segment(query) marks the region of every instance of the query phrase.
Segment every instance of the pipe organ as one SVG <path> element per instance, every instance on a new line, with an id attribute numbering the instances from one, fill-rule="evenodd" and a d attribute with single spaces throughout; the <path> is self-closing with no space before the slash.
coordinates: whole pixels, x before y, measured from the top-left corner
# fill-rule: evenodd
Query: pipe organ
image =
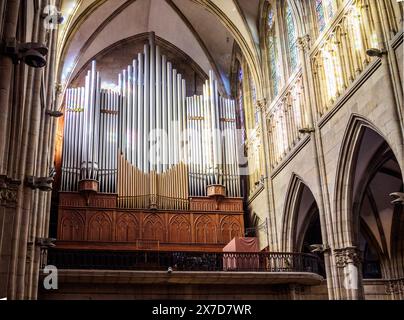
<path id="1" fill-rule="evenodd" d="M 102 89 L 101 80 L 94 61 L 85 79 L 85 86 L 81 88 L 69 88 L 66 93 L 61 194 L 70 198 L 79 193 L 92 194 L 98 197 L 115 197 L 116 203 L 112 206 L 119 210 L 140 210 L 154 212 L 173 210 L 178 212 L 207 211 L 235 211 L 238 215 L 234 236 L 241 236 L 243 227 L 241 189 L 240 184 L 238 139 L 236 127 L 236 103 L 219 95 L 217 80 L 211 71 L 203 87 L 203 94 L 190 97 L 186 96 L 186 81 L 161 52 L 152 35 L 149 42 L 128 67 L 119 74 L 117 90 Z M 220 232 L 220 224 L 209 232 Z M 65 228 L 60 218 L 59 232 Z M 212 239 L 219 243 L 220 234 Z M 137 238 L 144 238 L 140 232 Z M 226 201 L 231 205 L 226 207 Z"/>
<path id="2" fill-rule="evenodd" d="M 66 112 L 63 162 L 62 191 L 77 191 L 81 180 L 95 180 L 99 182 L 99 191 L 103 193 L 118 193 L 121 206 L 136 208 L 155 206 L 166 208 L 185 208 L 185 202 L 189 196 L 205 196 L 208 185 L 225 185 L 228 197 L 241 197 L 239 173 L 235 105 L 234 101 L 223 98 L 218 93 L 217 83 L 212 72 L 204 85 L 202 96 L 185 97 L 185 81 L 160 52 L 160 48 L 152 43 L 145 45 L 144 53 L 140 53 L 130 66 L 119 75 L 119 91 L 105 90 L 101 89 L 101 80 L 94 61 L 86 79 L 85 87 L 68 89 L 66 96 Z"/>

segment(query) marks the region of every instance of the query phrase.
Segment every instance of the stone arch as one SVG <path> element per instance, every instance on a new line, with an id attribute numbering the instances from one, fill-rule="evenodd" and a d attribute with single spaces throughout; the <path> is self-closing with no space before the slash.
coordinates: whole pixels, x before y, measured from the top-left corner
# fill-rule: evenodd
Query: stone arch
<path id="1" fill-rule="evenodd" d="M 302 251 L 302 245 L 308 228 L 313 218 L 320 219 L 318 203 L 310 188 L 304 183 L 303 179 L 296 174 L 293 174 L 289 184 L 283 212 L 281 236 L 281 247 L 282 251 L 289 252 Z M 317 213 L 318 217 L 314 217 Z M 322 231 L 320 226 L 320 233 Z M 302 207 L 303 203 L 305 207 Z"/>
<path id="2" fill-rule="evenodd" d="M 356 225 L 354 222 L 354 214 L 352 206 L 354 202 L 354 196 L 351 191 L 353 186 L 354 174 L 356 168 L 358 155 L 366 128 L 379 135 L 388 146 L 388 143 L 383 134 L 368 120 L 361 116 L 355 114 L 352 115 L 345 132 L 339 155 L 336 176 L 334 196 L 335 222 L 336 234 L 334 235 L 335 247 L 339 248 L 351 247 L 356 245 L 356 239 L 354 239 Z M 390 146 L 388 147 L 392 150 Z"/>
<path id="3" fill-rule="evenodd" d="M 261 70 L 261 56 L 259 50 L 251 33 L 249 27 L 245 18 L 239 10 L 233 10 L 227 6 L 227 1 L 219 2 L 208 0 L 192 0 L 201 10 L 205 10 L 211 13 L 231 34 L 241 49 L 250 69 L 253 78 L 256 85 L 258 99 L 261 100 L 264 96 L 264 92 L 261 84 L 263 77 Z M 64 61 L 66 57 L 69 45 L 78 30 L 90 15 L 95 13 L 96 9 L 106 1 L 94 1 L 93 5 L 89 6 L 83 13 L 78 16 L 73 16 L 70 20 L 75 23 L 68 24 L 63 36 L 61 52 L 57 57 L 58 67 L 58 80 L 61 81 Z M 107 30 L 108 25 L 117 20 L 115 19 L 128 8 L 131 4 L 136 2 L 136 0 L 129 0 L 117 8 L 106 17 L 94 33 L 92 33 L 89 40 L 93 40 L 100 32 Z M 89 45 L 88 43 L 83 45 Z"/>

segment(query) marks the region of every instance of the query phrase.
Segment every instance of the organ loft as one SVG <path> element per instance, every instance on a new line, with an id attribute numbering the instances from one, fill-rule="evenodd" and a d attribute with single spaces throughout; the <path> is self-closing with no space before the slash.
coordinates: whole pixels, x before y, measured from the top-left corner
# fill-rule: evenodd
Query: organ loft
<path id="1" fill-rule="evenodd" d="M 60 175 L 58 214 L 58 248 L 76 248 L 84 245 L 88 248 L 101 248 L 112 250 L 116 248 L 176 250 L 220 250 L 235 237 L 242 237 L 244 233 L 243 195 L 240 175 L 241 141 L 237 131 L 238 121 L 235 101 L 221 95 L 213 71 L 201 86 L 201 94 L 188 96 L 186 80 L 162 52 L 155 40 L 155 34 L 151 32 L 142 51 L 134 54 L 132 63 L 116 76 L 116 88 L 106 89 L 102 87 L 103 80 L 94 60 L 83 78 L 83 86 L 67 88 L 64 102 L 65 116 L 60 123 L 63 128 L 63 141 L 57 170 Z"/>

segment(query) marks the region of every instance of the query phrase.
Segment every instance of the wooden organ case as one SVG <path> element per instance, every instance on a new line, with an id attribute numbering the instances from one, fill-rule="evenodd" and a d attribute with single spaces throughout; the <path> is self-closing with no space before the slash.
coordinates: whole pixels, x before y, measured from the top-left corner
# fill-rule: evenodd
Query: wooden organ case
<path id="1" fill-rule="evenodd" d="M 114 90 L 101 88 L 101 80 L 94 61 L 87 75 L 84 87 L 67 89 L 66 95 L 61 182 L 59 197 L 58 228 L 58 246 L 64 248 L 143 250 L 219 251 L 235 237 L 244 236 L 244 218 L 239 169 L 239 138 L 237 134 L 235 102 L 219 96 L 217 83 L 211 71 L 200 96 L 186 97 L 185 81 L 156 45 L 152 34 L 148 43 L 130 66 L 119 75 L 118 88 Z"/>

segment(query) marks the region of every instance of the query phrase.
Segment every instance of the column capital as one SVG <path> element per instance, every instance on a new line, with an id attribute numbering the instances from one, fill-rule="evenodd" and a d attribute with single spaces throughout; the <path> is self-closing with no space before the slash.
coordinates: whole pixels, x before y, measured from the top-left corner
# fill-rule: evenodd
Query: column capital
<path id="1" fill-rule="evenodd" d="M 55 86 L 55 94 L 58 96 L 62 94 L 63 85 L 60 83 L 56 83 Z"/>
<path id="2" fill-rule="evenodd" d="M 257 111 L 261 111 L 265 112 L 267 104 L 267 100 L 268 99 L 264 98 L 259 100 L 256 102 L 256 107 Z"/>
<path id="3" fill-rule="evenodd" d="M 297 44 L 300 49 L 304 51 L 310 49 L 310 41 L 311 39 L 309 35 L 307 34 L 298 38 Z"/>
<path id="4" fill-rule="evenodd" d="M 344 248 L 334 249 L 334 254 L 336 262 L 336 266 L 339 268 L 344 268 L 349 265 L 352 264 L 358 267 L 361 263 L 361 255 L 360 250 L 356 247 L 348 247 Z"/>
<path id="5" fill-rule="evenodd" d="M 0 205 L 7 207 L 14 207 L 17 205 L 18 193 L 18 188 L 20 184 L 20 182 L 11 179 L 6 176 L 0 176 Z"/>

